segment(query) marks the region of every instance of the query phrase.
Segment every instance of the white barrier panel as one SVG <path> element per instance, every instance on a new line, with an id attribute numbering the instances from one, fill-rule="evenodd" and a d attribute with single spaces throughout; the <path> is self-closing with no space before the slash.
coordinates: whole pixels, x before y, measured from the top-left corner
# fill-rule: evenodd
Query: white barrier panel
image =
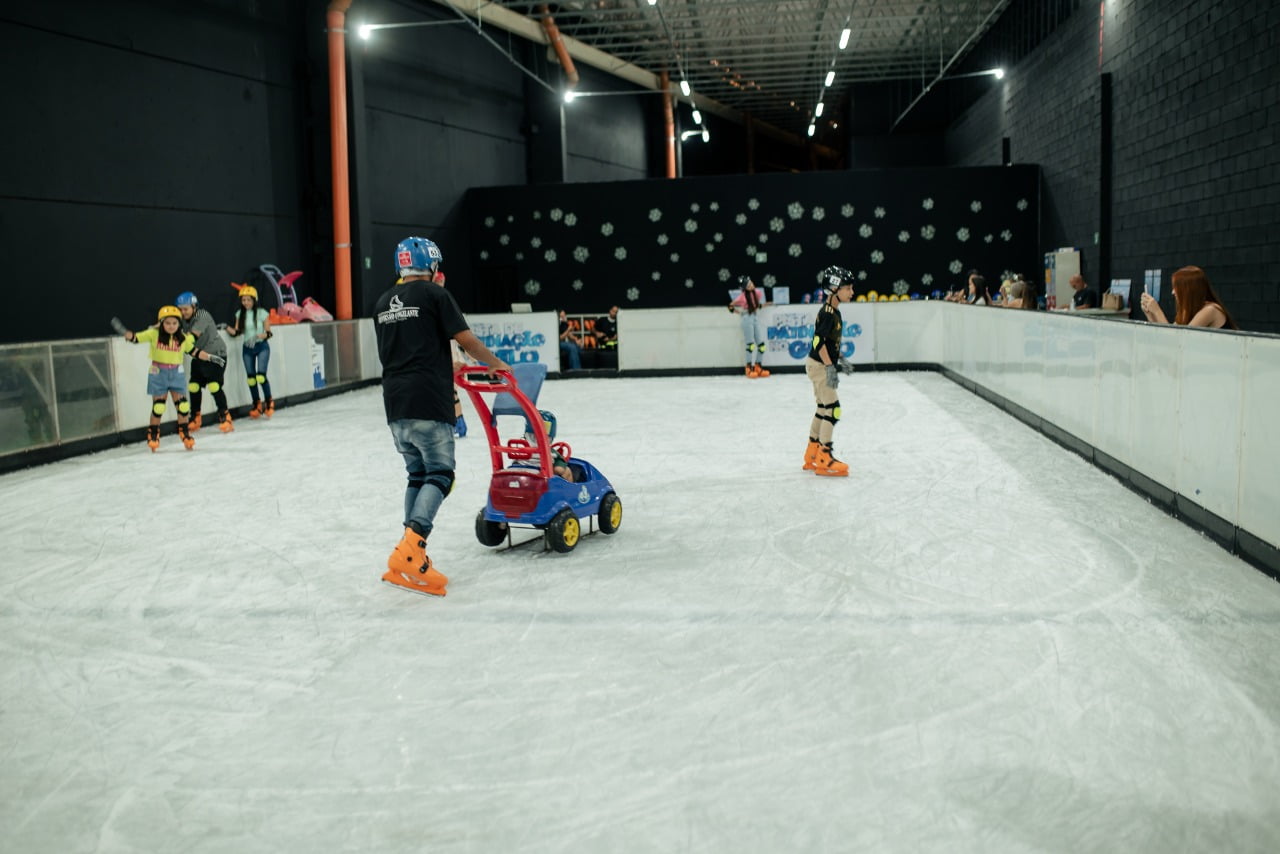
<path id="1" fill-rule="evenodd" d="M 559 331 L 558 316 L 554 311 L 524 314 L 473 314 L 466 317 L 471 330 L 496 356 L 509 364 L 528 363 L 545 363 L 549 370 L 559 370 Z"/>
<path id="2" fill-rule="evenodd" d="M 1245 342 L 1245 353 L 1242 388 L 1240 459 L 1238 470 L 1241 475 L 1239 497 L 1240 512 L 1237 521 L 1240 527 L 1276 546 L 1280 545 L 1280 420 L 1280 339 L 1248 338 Z"/>
<path id="3" fill-rule="evenodd" d="M 745 344 L 740 317 L 724 308 L 692 307 L 677 309 L 627 309 L 619 311 L 619 370 L 667 370 L 738 367 L 746 362 Z M 767 306 L 761 309 L 761 324 L 766 343 L 765 366 L 803 365 L 809 350 L 819 305 Z M 854 304 L 840 307 L 844 328 L 843 353 L 850 362 L 868 364 L 875 362 L 875 304 Z"/>

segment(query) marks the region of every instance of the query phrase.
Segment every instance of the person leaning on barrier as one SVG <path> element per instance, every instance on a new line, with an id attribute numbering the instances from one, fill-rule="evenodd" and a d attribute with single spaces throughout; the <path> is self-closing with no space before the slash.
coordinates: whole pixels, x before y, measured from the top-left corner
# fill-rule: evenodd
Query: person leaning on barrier
<path id="1" fill-rule="evenodd" d="M 613 305 L 610 309 L 608 314 L 596 320 L 592 333 L 596 339 L 599 348 L 616 348 L 618 343 L 617 317 L 619 310 L 619 306 Z"/>
<path id="2" fill-rule="evenodd" d="M 1172 276 L 1172 289 L 1177 309 L 1173 323 L 1177 325 L 1211 328 L 1239 329 L 1202 269 L 1195 266 L 1188 266 L 1175 271 Z M 1157 300 L 1145 291 L 1141 298 L 1141 307 L 1148 321 L 1156 323 L 1170 323 Z"/>

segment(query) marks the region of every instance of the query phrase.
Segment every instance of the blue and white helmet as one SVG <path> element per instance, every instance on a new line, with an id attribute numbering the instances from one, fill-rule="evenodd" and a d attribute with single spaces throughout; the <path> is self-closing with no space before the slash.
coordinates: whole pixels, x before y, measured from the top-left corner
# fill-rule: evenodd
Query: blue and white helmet
<path id="1" fill-rule="evenodd" d="M 821 273 L 820 277 L 823 282 L 823 288 L 827 294 L 835 293 L 841 286 L 846 285 L 852 286 L 855 277 L 846 269 L 834 265 L 828 267 Z"/>
<path id="2" fill-rule="evenodd" d="M 395 265 L 399 276 L 424 275 L 431 275 L 437 270 L 443 259 L 441 251 L 435 243 L 428 239 L 420 237 L 408 237 L 397 244 Z"/>
<path id="3" fill-rule="evenodd" d="M 187 291 L 178 295 L 175 300 L 175 306 L 180 307 L 190 306 L 194 307 L 198 305 L 198 300 L 196 296 L 193 292 Z"/>

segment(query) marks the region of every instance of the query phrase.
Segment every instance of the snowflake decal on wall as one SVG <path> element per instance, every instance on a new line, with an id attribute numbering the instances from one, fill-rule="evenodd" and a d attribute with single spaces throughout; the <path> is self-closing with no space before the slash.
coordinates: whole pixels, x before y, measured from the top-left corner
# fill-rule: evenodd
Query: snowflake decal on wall
<path id="1" fill-rule="evenodd" d="M 486 227 L 492 228 L 495 224 L 495 220 L 493 216 L 488 216 L 484 219 L 484 223 Z"/>
<path id="2" fill-rule="evenodd" d="M 1011 241 L 1013 234 L 1011 230 L 1005 228 L 1000 234 L 1002 239 L 1007 242 Z"/>
<path id="3" fill-rule="evenodd" d="M 684 226 L 685 232 L 692 233 L 696 231 L 698 227 L 697 221 L 691 218 L 685 221 Z"/>
<path id="4" fill-rule="evenodd" d="M 715 247 L 714 243 L 708 241 L 705 245 L 705 251 L 709 253 L 714 251 Z"/>
<path id="5" fill-rule="evenodd" d="M 758 234 L 758 242 L 763 243 L 767 243 L 769 239 L 769 235 L 765 233 Z"/>
<path id="6" fill-rule="evenodd" d="M 954 274 L 959 274 L 963 268 L 963 266 L 960 260 L 956 259 L 951 262 L 948 269 Z"/>
<path id="7" fill-rule="evenodd" d="M 868 277 L 868 273 L 864 270 L 860 270 L 857 274 L 857 278 L 861 281 L 865 281 Z"/>
<path id="8" fill-rule="evenodd" d="M 719 203 L 714 201 L 708 204 L 709 210 L 714 211 L 719 211 Z"/>
<path id="9" fill-rule="evenodd" d="M 615 248 L 614 252 L 614 256 L 617 260 L 621 261 L 626 259 L 627 255 L 627 251 L 625 247 L 620 246 Z"/>
<path id="10" fill-rule="evenodd" d="M 965 242 L 969 239 L 970 235 L 969 229 L 965 227 L 961 227 L 956 234 L 957 239 L 961 241 L 961 242 Z"/>
<path id="11" fill-rule="evenodd" d="M 825 209 L 819 206 L 813 208 L 811 212 L 811 216 L 814 221 L 822 221 L 825 217 Z"/>
<path id="12" fill-rule="evenodd" d="M 932 240 L 935 235 L 936 231 L 933 225 L 926 225 L 921 228 L 921 237 L 926 240 Z"/>
<path id="13" fill-rule="evenodd" d="M 661 278 L 661 271 L 653 271 L 651 274 L 651 279 L 654 281 L 659 281 Z"/>
<path id="14" fill-rule="evenodd" d="M 571 286 L 574 290 L 582 290 L 584 282 L 580 279 L 576 279 L 572 281 Z"/>
<path id="15" fill-rule="evenodd" d="M 662 215 L 661 209 L 657 208 L 652 208 L 649 212 L 648 217 L 651 222 L 657 222 L 661 219 Z"/>
<path id="16" fill-rule="evenodd" d="M 804 214 L 804 206 L 797 202 L 791 202 L 787 208 L 787 212 L 791 219 L 796 220 L 800 219 Z"/>
<path id="17" fill-rule="evenodd" d="M 539 248 L 542 242 L 540 237 L 535 236 L 530 239 L 530 244 L 532 248 Z"/>
<path id="18" fill-rule="evenodd" d="M 489 256 L 488 250 L 480 250 L 479 257 L 483 260 L 488 260 Z"/>
<path id="19" fill-rule="evenodd" d="M 718 243 L 723 242 L 723 233 L 718 232 L 713 235 L 713 240 Z"/>
<path id="20" fill-rule="evenodd" d="M 841 206 L 841 215 L 846 218 L 850 218 L 854 215 L 855 209 L 853 205 L 847 203 Z"/>
<path id="21" fill-rule="evenodd" d="M 610 236 L 613 234 L 614 228 L 613 224 L 610 222 L 606 222 L 601 225 L 600 231 L 603 236 Z"/>
<path id="22" fill-rule="evenodd" d="M 893 292 L 897 295 L 903 295 L 908 293 L 909 285 L 904 279 L 899 279 L 894 281 L 892 286 Z"/>
<path id="23" fill-rule="evenodd" d="M 749 245 L 746 249 L 746 255 L 750 257 L 754 257 L 757 253 L 757 248 L 753 245 Z"/>
<path id="24" fill-rule="evenodd" d="M 521 251 L 517 251 L 515 254 L 515 258 L 518 262 L 524 260 L 524 253 Z"/>
<path id="25" fill-rule="evenodd" d="M 759 201 L 755 198 L 750 198 L 747 203 L 749 209 L 753 211 L 759 209 Z"/>
<path id="26" fill-rule="evenodd" d="M 828 235 L 826 239 L 826 246 L 832 250 L 840 248 L 842 244 L 842 240 L 839 235 L 834 233 Z"/>
<path id="27" fill-rule="evenodd" d="M 883 218 L 886 214 L 885 208 L 881 206 L 877 206 L 874 210 L 874 216 L 877 218 Z"/>
<path id="28" fill-rule="evenodd" d="M 694 280 L 691 278 L 686 278 L 685 282 L 684 284 L 686 288 L 693 288 L 694 284 Z"/>
<path id="29" fill-rule="evenodd" d="M 525 293 L 532 296 L 538 294 L 540 291 L 540 284 L 538 281 L 530 279 L 524 285 L 524 289 Z"/>
<path id="30" fill-rule="evenodd" d="M 509 214 L 506 219 L 506 220 L 509 224 L 514 222 L 514 215 L 510 214 Z"/>
<path id="31" fill-rule="evenodd" d="M 728 281 L 730 277 L 730 271 L 726 268 L 723 267 L 718 270 L 717 275 L 718 279 L 722 282 Z"/>
<path id="32" fill-rule="evenodd" d="M 665 246 L 669 241 L 669 237 L 664 233 L 658 235 L 656 239 L 658 244 Z"/>
<path id="33" fill-rule="evenodd" d="M 633 302 L 639 299 L 640 293 L 638 287 L 631 287 L 626 292 L 627 299 Z"/>
<path id="34" fill-rule="evenodd" d="M 540 221 L 542 217 L 541 211 L 534 210 L 532 217 L 535 221 Z"/>
<path id="35" fill-rule="evenodd" d="M 923 285 L 927 286 L 933 283 L 933 279 L 932 274 L 926 273 L 921 276 L 921 281 Z"/>
<path id="36" fill-rule="evenodd" d="M 903 243 L 909 242 L 910 237 L 910 233 L 906 230 L 900 230 L 898 234 L 898 240 Z"/>
<path id="37" fill-rule="evenodd" d="M 788 248 L 788 254 L 794 257 L 799 257 L 802 253 L 802 249 L 800 243 L 791 243 Z"/>
<path id="38" fill-rule="evenodd" d="M 563 219 L 563 211 L 558 208 L 553 208 L 549 215 L 552 221 L 559 222 Z"/>
<path id="39" fill-rule="evenodd" d="M 583 246 L 576 246 L 573 252 L 574 259 L 580 263 L 585 263 L 589 256 L 589 250 Z"/>
<path id="40" fill-rule="evenodd" d="M 922 208 L 925 210 L 932 210 L 934 206 L 934 201 L 932 197 L 927 197 L 922 200 Z"/>
<path id="41" fill-rule="evenodd" d="M 569 227 L 571 227 L 575 225 L 577 221 L 576 215 L 572 213 L 567 213 L 564 218 L 564 224 Z"/>
<path id="42" fill-rule="evenodd" d="M 546 262 L 550 263 L 554 263 L 557 259 L 557 251 L 553 248 L 547 250 L 544 254 L 544 258 Z"/>
<path id="43" fill-rule="evenodd" d="M 766 274 L 763 280 L 763 284 L 767 287 L 771 287 L 775 285 L 777 281 L 776 277 L 772 274 Z"/>
<path id="44" fill-rule="evenodd" d="M 981 211 L 983 206 L 980 200 L 973 200 L 970 204 L 970 208 L 972 212 L 977 213 Z"/>
<path id="45" fill-rule="evenodd" d="M 770 220 L 769 226 L 772 231 L 779 233 L 783 231 L 785 224 L 781 217 L 775 217 Z"/>
<path id="46" fill-rule="evenodd" d="M 983 236 L 984 242 L 988 244 L 992 243 L 994 239 L 994 235 L 990 233 Z"/>
<path id="47" fill-rule="evenodd" d="M 678 263 L 680 259 L 679 253 L 672 252 L 670 256 L 671 263 Z"/>
<path id="48" fill-rule="evenodd" d="M 1023 211 L 1027 209 L 1028 205 L 1028 200 L 1024 198 L 1021 198 L 1017 201 L 1016 206 L 1019 211 Z"/>
<path id="49" fill-rule="evenodd" d="M 740 213 L 735 216 L 735 223 L 740 226 L 745 225 L 747 218 L 745 214 Z"/>
<path id="50" fill-rule="evenodd" d="M 499 243 L 504 246 L 508 245 L 510 241 L 510 237 L 506 234 L 502 234 L 499 238 Z"/>
<path id="51" fill-rule="evenodd" d="M 690 206 L 691 212 L 696 213 L 700 211 L 700 206 L 697 202 L 693 202 Z"/>
<path id="52" fill-rule="evenodd" d="M 862 238 L 870 238 L 873 233 L 872 225 L 864 223 L 859 226 L 859 233 Z"/>
<path id="53" fill-rule="evenodd" d="M 870 256 L 871 261 L 875 264 L 879 264 L 883 262 L 884 256 L 883 252 L 879 250 L 874 250 Z"/>

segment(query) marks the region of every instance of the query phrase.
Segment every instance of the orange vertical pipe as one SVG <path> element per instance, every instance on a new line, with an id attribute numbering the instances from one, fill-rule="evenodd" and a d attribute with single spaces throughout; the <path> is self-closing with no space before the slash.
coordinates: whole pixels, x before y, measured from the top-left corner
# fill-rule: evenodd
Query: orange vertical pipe
<path id="1" fill-rule="evenodd" d="M 567 79 L 567 88 L 572 89 L 579 83 L 579 75 L 563 41 L 561 34 L 546 3 L 538 7 L 538 11 L 542 15 L 541 22 L 549 42 L 555 52 Z"/>
<path id="2" fill-rule="evenodd" d="M 332 201 L 334 242 L 335 317 L 341 320 L 352 319 L 352 275 L 348 151 L 345 54 L 345 14 L 351 4 L 351 0 L 331 0 L 326 15 L 329 69 Z"/>
<path id="3" fill-rule="evenodd" d="M 676 178 L 676 148 L 674 112 L 668 72 L 664 69 L 660 75 L 661 90 L 663 94 L 664 114 L 664 121 L 666 137 L 666 178 Z"/>

